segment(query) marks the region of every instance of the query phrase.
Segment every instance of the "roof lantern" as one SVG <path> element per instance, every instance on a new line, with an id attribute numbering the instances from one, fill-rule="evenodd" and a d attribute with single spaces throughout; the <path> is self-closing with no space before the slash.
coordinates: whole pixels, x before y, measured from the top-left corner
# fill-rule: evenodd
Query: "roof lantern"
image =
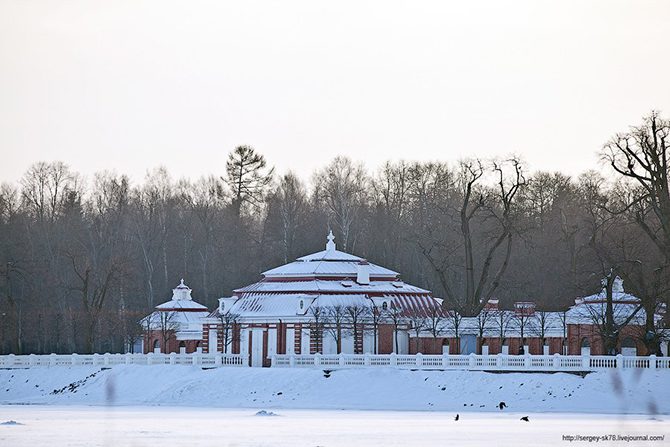
<path id="1" fill-rule="evenodd" d="M 336 251 L 336 245 L 334 242 L 335 237 L 334 236 L 331 229 L 330 231 L 329 229 L 329 233 L 327 237 L 328 242 L 326 244 L 326 251 L 328 252 L 332 252 Z"/>
<path id="2" fill-rule="evenodd" d="M 173 295 L 172 300 L 178 301 L 181 300 L 192 300 L 191 293 L 191 289 L 183 283 L 185 282 L 182 277 L 180 284 L 173 290 Z"/>
<path id="3" fill-rule="evenodd" d="M 623 280 L 620 276 L 616 276 L 613 281 L 612 286 L 612 292 L 616 294 L 617 293 L 624 293 Z M 601 280 L 602 290 L 606 291 L 608 279 L 607 277 Z"/>

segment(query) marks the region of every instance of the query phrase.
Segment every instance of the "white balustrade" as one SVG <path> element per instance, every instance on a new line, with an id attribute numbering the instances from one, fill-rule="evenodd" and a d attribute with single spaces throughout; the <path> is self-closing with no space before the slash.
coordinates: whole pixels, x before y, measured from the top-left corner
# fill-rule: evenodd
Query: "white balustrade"
<path id="1" fill-rule="evenodd" d="M 0 355 L 0 369 L 10 369 L 40 367 L 81 366 L 96 366 L 107 367 L 117 365 L 190 365 L 211 367 L 222 366 L 234 366 L 241 367 L 248 366 L 248 355 L 236 354 L 204 354 L 200 353 L 194 354 L 114 354 L 106 353 L 102 355 L 98 354 L 86 355 L 71 354 L 61 355 L 57 354 L 39 355 L 32 354 L 28 355 Z"/>
<path id="2" fill-rule="evenodd" d="M 554 371 L 577 372 L 617 369 L 650 369 L 670 371 L 670 358 L 650 356 L 629 357 L 625 356 L 570 356 L 557 354 L 551 355 L 478 355 L 474 354 L 464 355 L 432 355 L 418 354 L 414 355 L 386 354 L 379 355 L 366 353 L 367 354 L 274 354 L 272 361 L 272 367 L 285 367 L 331 369 L 385 367 L 404 369 L 437 370 L 519 371 Z"/>
<path id="3" fill-rule="evenodd" d="M 551 355 L 457 355 L 451 354 L 435 355 L 370 354 L 275 354 L 272 358 L 272 367 L 335 369 L 386 367 L 404 369 L 441 370 L 518 371 L 556 371 L 577 372 L 616 369 L 646 369 L 662 371 L 670 371 L 670 358 L 651 356 L 572 356 L 555 354 Z M 53 354 L 43 355 L 0 355 L 0 369 L 71 366 L 75 365 L 107 367 L 117 365 L 192 365 L 206 367 L 232 366 L 245 367 L 249 365 L 249 354 L 175 354 L 112 354 L 106 353 L 87 355 L 70 354 L 64 355 Z"/>

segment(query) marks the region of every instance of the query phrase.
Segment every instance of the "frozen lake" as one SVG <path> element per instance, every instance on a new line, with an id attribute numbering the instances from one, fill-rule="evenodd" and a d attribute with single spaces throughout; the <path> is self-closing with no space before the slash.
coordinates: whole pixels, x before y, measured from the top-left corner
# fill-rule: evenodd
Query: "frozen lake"
<path id="1" fill-rule="evenodd" d="M 519 420 L 527 414 L 502 412 L 496 413 L 460 413 L 460 421 L 454 421 L 454 412 L 317 410 L 266 409 L 275 412 L 279 416 L 256 416 L 257 409 L 222 409 L 171 407 L 108 407 L 25 405 L 0 405 L 0 445 L 16 447 L 31 446 L 208 446 L 343 446 L 415 446 L 449 445 L 462 446 L 487 445 L 531 446 L 556 445 L 595 445 L 594 441 L 570 442 L 563 436 L 631 436 L 664 436 L 663 440 L 632 442 L 623 441 L 607 442 L 600 441 L 597 445 L 670 445 L 670 417 L 661 415 L 654 418 L 641 415 L 632 416 L 568 414 L 529 414 L 530 423 Z M 18 424 L 6 424 L 14 420 Z"/>

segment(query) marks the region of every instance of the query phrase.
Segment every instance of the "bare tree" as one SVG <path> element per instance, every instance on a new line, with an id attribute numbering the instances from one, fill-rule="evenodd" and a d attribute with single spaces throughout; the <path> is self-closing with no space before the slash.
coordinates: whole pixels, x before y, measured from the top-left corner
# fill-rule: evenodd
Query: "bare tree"
<path id="1" fill-rule="evenodd" d="M 445 313 L 441 306 L 437 303 L 432 304 L 427 308 L 425 321 L 426 329 L 432 336 L 433 348 L 435 351 L 437 339 L 444 335 L 446 329 L 445 326 Z"/>
<path id="2" fill-rule="evenodd" d="M 75 174 L 62 162 L 47 163 L 39 162 L 32 165 L 21 180 L 22 194 L 24 202 L 38 221 L 43 222 L 47 220 L 53 223 L 62 210 L 63 203 L 67 200 L 68 194 L 79 191 L 79 177 Z"/>
<path id="3" fill-rule="evenodd" d="M 275 197 L 278 203 L 279 213 L 281 220 L 281 235 L 284 263 L 294 259 L 299 232 L 302 226 L 302 221 L 304 221 L 307 203 L 307 198 L 305 190 L 299 179 L 292 173 L 288 173 L 281 178 Z"/>
<path id="4" fill-rule="evenodd" d="M 561 352 L 564 356 L 568 354 L 567 338 L 568 328 L 568 321 L 567 308 L 558 313 L 561 322 L 562 332 L 562 348 Z"/>
<path id="5" fill-rule="evenodd" d="M 655 272 L 666 269 L 670 264 L 670 190 L 668 164 L 668 151 L 670 132 L 670 121 L 662 118 L 658 112 L 652 111 L 648 116 L 644 117 L 641 125 L 631 128 L 628 132 L 616 134 L 603 148 L 601 155 L 617 174 L 633 182 L 638 188 L 627 188 L 631 195 L 622 208 L 613 212 L 627 214 L 642 230 L 655 246 L 663 258 Z M 668 294 L 644 297 L 642 303 L 648 315 L 645 325 L 646 333 L 650 334 L 645 342 L 649 351 L 654 353 L 658 348 L 658 337 L 653 335 L 656 331 L 654 321 L 658 300 L 664 298 L 665 305 L 668 305 Z M 648 284 L 657 282 L 656 272 L 644 278 L 639 273 L 634 279 L 640 289 L 649 289 Z M 612 349 L 610 339 L 608 348 Z"/>
<path id="6" fill-rule="evenodd" d="M 387 317 L 389 321 L 393 328 L 393 334 L 394 352 L 399 354 L 399 337 L 398 337 L 400 329 L 405 321 L 405 311 L 401 307 L 396 304 L 392 302 L 387 311 Z"/>
<path id="7" fill-rule="evenodd" d="M 370 307 L 360 304 L 351 304 L 344 307 L 346 322 L 348 329 L 348 334 L 353 337 L 354 345 L 354 353 L 359 353 L 358 340 L 363 338 L 365 332 L 364 330 L 365 322 L 368 318 L 370 311 Z"/>
<path id="8" fill-rule="evenodd" d="M 497 317 L 496 312 L 486 307 L 484 307 L 479 313 L 476 318 L 477 328 L 479 338 L 480 342 L 485 338 L 487 332 L 495 322 L 493 320 Z M 481 353 L 481 345 L 479 348 Z"/>
<path id="9" fill-rule="evenodd" d="M 456 344 L 460 353 L 460 332 L 463 316 L 456 310 L 452 310 L 448 312 L 447 325 L 447 330 L 456 340 Z"/>
<path id="10" fill-rule="evenodd" d="M 238 322 L 240 315 L 237 313 L 231 312 L 231 310 L 227 310 L 222 313 L 218 312 L 217 315 L 220 325 L 222 332 L 221 336 L 222 338 L 222 348 L 224 354 L 229 350 L 229 348 L 237 338 L 236 335 L 235 328 Z"/>
<path id="11" fill-rule="evenodd" d="M 493 320 L 499 340 L 501 348 L 501 351 L 506 339 L 507 333 L 510 323 L 512 319 L 512 314 L 502 309 L 499 309 L 495 311 Z"/>
<path id="12" fill-rule="evenodd" d="M 532 331 L 534 319 L 535 310 L 533 305 L 529 307 L 523 305 L 527 303 L 516 303 L 514 312 L 512 318 L 512 322 L 514 322 L 518 333 L 520 337 L 522 345 L 520 349 L 520 353 L 528 354 L 525 349 L 526 341 L 526 336 Z"/>
<path id="13" fill-rule="evenodd" d="M 86 258 L 78 257 L 74 254 L 68 253 L 67 255 L 71 261 L 73 271 L 77 279 L 76 284 L 69 287 L 69 289 L 80 293 L 81 303 L 86 317 L 85 330 L 85 348 L 87 352 L 91 353 L 95 352 L 96 334 L 110 290 L 113 282 L 121 268 L 120 260 L 112 260 L 104 266 L 100 266 Z"/>
<path id="14" fill-rule="evenodd" d="M 546 310 L 541 308 L 536 310 L 532 317 L 533 317 L 532 321 L 530 325 L 532 334 L 539 337 L 542 347 L 544 347 L 546 343 L 547 334 L 551 327 L 551 313 Z"/>
<path id="15" fill-rule="evenodd" d="M 670 134 L 670 122 L 660 117 L 658 112 L 653 112 L 648 116 L 644 118 L 642 125 L 632 128 L 629 132 L 617 134 L 604 147 L 602 153 L 603 157 L 617 173 L 636 182 L 641 187 L 635 202 L 646 204 L 635 215 L 636 221 L 663 254 L 666 260 L 670 262 L 670 190 L 668 182 L 668 138 Z"/>
<path id="16" fill-rule="evenodd" d="M 367 178 L 363 169 L 362 165 L 354 163 L 346 157 L 336 157 L 331 164 L 322 171 L 315 174 L 316 196 L 322 200 L 329 210 L 330 220 L 341 236 L 341 241 L 344 252 L 353 250 L 356 242 L 355 233 L 355 225 L 360 219 L 361 211 L 367 199 L 365 194 Z"/>
<path id="17" fill-rule="evenodd" d="M 325 328 L 325 322 L 327 319 L 326 314 L 326 310 L 317 303 L 313 303 L 308 312 L 311 321 L 310 326 L 310 338 L 314 341 L 315 351 L 317 353 L 322 353 L 324 332 Z"/>
<path id="18" fill-rule="evenodd" d="M 405 311 L 405 319 L 409 324 L 411 329 L 414 333 L 415 337 L 415 349 L 418 354 L 423 348 L 422 343 L 420 346 L 421 338 L 421 333 L 428 328 L 428 323 L 427 323 L 425 314 L 421 310 L 417 308 L 410 308 Z"/>
<path id="19" fill-rule="evenodd" d="M 388 309 L 383 306 L 379 306 L 373 303 L 372 307 L 369 314 L 371 329 L 373 337 L 373 354 L 378 354 L 378 345 L 379 329 L 380 325 L 385 323 L 388 319 Z"/>
<path id="20" fill-rule="evenodd" d="M 501 279 L 508 267 L 512 249 L 513 215 L 516 194 L 526 184 L 519 159 L 512 159 L 508 161 L 512 171 L 511 180 L 506 175 L 505 164 L 494 162 L 492 171 L 497 177 L 497 186 L 488 192 L 478 184 L 486 172 L 480 160 L 461 162 L 458 180 L 461 194 L 461 200 L 458 210 L 462 242 L 464 268 L 458 282 L 449 274 L 454 268 L 454 263 L 445 263 L 435 251 L 435 242 L 419 244 L 422 252 L 433 268 L 446 295 L 443 305 L 455 308 L 464 316 L 476 316 L 492 296 L 500 284 Z M 497 234 L 490 238 L 485 248 L 481 259 L 476 259 L 473 229 L 475 218 L 484 214 L 487 220 L 497 222 Z M 491 270 L 496 259 L 500 259 L 495 274 Z M 463 283 L 463 292 L 459 292 L 456 287 Z M 477 269 L 478 262 L 481 267 Z"/>
<path id="21" fill-rule="evenodd" d="M 341 305 L 333 305 L 325 308 L 324 317 L 325 331 L 332 337 L 336 344 L 336 350 L 338 354 L 342 352 L 342 342 L 343 338 L 346 334 L 346 330 L 348 314 L 345 306 Z"/>
<path id="22" fill-rule="evenodd" d="M 602 287 L 601 295 L 603 295 L 604 303 L 600 300 L 594 303 L 583 302 L 583 305 L 591 319 L 603 344 L 603 352 L 607 355 L 616 355 L 620 337 L 621 330 L 631 322 L 642 308 L 640 305 L 636 305 L 634 309 L 630 312 L 626 312 L 622 311 L 622 307 L 616 308 L 614 302 L 615 285 L 622 280 L 615 275 L 612 269 L 609 274 L 602 281 Z M 624 306 L 627 308 L 631 306 Z"/>
<path id="23" fill-rule="evenodd" d="M 180 328 L 176 312 L 172 311 L 158 311 L 154 313 L 156 317 L 158 328 L 162 343 L 162 350 L 168 354 L 169 348 L 168 344 L 170 339 Z"/>

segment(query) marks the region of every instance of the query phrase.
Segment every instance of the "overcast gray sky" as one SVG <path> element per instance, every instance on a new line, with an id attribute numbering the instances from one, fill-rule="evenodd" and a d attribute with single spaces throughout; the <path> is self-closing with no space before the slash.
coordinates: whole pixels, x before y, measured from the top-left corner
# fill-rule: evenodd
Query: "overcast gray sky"
<path id="1" fill-rule="evenodd" d="M 348 155 L 374 169 L 387 159 L 454 161 L 467 155 L 492 156 L 513 153 L 522 155 L 531 169 L 558 170 L 573 174 L 598 166 L 596 152 L 613 133 L 625 130 L 653 108 L 670 115 L 670 1 L 445 2 L 247 1 L 0 1 L 0 180 L 17 181 L 30 164 L 39 160 L 61 160 L 86 175 L 109 168 L 141 181 L 147 169 L 164 164 L 174 177 L 224 173 L 226 154 L 240 143 L 255 146 L 280 172 L 292 169 L 305 178 L 338 154 Z"/>

